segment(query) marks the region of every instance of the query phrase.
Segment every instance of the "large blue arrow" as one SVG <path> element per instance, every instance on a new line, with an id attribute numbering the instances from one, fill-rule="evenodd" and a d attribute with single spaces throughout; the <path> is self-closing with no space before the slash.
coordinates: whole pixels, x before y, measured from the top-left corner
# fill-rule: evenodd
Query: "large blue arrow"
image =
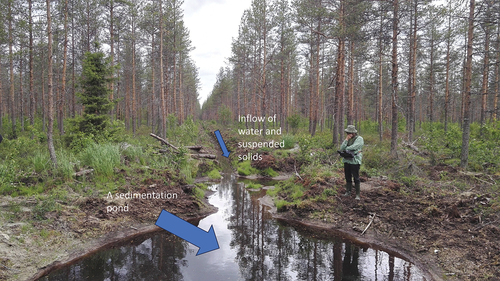
<path id="1" fill-rule="evenodd" d="M 212 225 L 208 232 L 207 232 L 176 216 L 164 210 L 162 210 L 156 222 L 156 225 L 177 236 L 200 248 L 196 255 L 200 255 L 211 251 L 219 249 L 219 245 Z"/>
<path id="2" fill-rule="evenodd" d="M 225 143 L 219 130 L 218 130 L 214 132 L 216 136 L 220 146 L 223 152 L 223 154 L 221 154 L 225 157 L 228 157 L 230 153 L 227 148 Z"/>

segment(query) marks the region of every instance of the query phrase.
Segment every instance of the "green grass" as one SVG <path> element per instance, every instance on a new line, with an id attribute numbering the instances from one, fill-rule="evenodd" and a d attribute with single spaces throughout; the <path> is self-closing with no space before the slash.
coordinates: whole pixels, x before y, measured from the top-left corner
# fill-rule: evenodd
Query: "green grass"
<path id="1" fill-rule="evenodd" d="M 43 151 L 36 151 L 32 159 L 32 164 L 35 172 L 39 174 L 40 174 L 46 171 L 50 166 L 50 158 L 47 152 Z"/>
<path id="2" fill-rule="evenodd" d="M 120 157 L 119 146 L 115 144 L 108 143 L 102 144 L 93 143 L 84 149 L 81 154 L 81 159 L 83 164 L 91 167 L 95 170 L 96 174 L 109 178 L 114 174 L 114 168 L 120 166 Z"/>

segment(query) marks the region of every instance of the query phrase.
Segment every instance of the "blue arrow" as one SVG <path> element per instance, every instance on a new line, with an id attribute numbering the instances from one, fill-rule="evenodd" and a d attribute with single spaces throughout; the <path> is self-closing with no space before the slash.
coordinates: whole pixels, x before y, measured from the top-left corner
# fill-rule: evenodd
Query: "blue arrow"
<path id="1" fill-rule="evenodd" d="M 223 152 L 223 154 L 222 155 L 227 158 L 228 157 L 230 153 L 227 148 L 225 143 L 219 130 L 218 130 L 214 132 L 216 136 L 220 146 Z"/>
<path id="2" fill-rule="evenodd" d="M 184 220 L 164 210 L 162 210 L 156 222 L 156 225 L 200 248 L 196 255 L 200 255 L 211 251 L 219 249 L 219 245 L 212 225 L 207 233 L 204 229 L 199 228 Z"/>

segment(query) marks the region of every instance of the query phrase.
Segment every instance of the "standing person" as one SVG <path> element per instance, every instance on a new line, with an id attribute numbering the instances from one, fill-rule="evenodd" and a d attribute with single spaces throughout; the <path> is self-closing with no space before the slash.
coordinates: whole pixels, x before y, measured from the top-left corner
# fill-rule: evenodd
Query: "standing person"
<path id="1" fill-rule="evenodd" d="M 352 179 L 354 179 L 354 183 L 356 192 L 356 200 L 360 200 L 360 184 L 359 173 L 360 167 L 362 160 L 362 155 L 361 151 L 364 144 L 364 141 L 362 137 L 357 135 L 357 131 L 353 125 L 348 125 L 344 132 L 348 133 L 346 138 L 341 145 L 340 150 L 341 154 L 343 158 L 345 178 L 346 180 L 346 192 L 343 196 L 350 196 L 352 187 Z"/>

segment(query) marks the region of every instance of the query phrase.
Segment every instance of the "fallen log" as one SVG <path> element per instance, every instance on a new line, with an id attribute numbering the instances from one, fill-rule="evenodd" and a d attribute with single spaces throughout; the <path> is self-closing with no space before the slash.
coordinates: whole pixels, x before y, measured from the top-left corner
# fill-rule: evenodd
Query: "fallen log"
<path id="1" fill-rule="evenodd" d="M 179 149 L 173 145 L 171 144 L 166 140 L 152 133 L 150 133 L 150 137 L 151 136 L 157 139 L 163 143 L 171 147 L 177 152 L 179 151 Z"/>
<path id="2" fill-rule="evenodd" d="M 217 158 L 216 155 L 210 154 L 190 154 L 191 157 L 196 159 L 200 158 L 215 159 Z"/>
<path id="3" fill-rule="evenodd" d="M 192 150 L 198 151 L 198 152 L 204 148 L 201 146 L 185 146 L 185 148 Z"/>

